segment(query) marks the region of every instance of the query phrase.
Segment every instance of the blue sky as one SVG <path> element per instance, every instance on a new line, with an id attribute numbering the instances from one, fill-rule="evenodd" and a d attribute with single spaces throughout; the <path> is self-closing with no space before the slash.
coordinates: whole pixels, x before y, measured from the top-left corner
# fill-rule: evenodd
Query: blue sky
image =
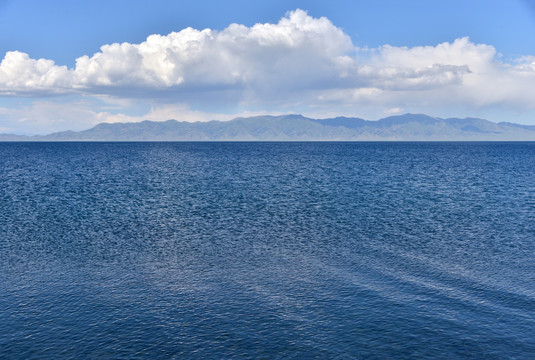
<path id="1" fill-rule="evenodd" d="M 277 1 L 92 1 L 88 2 L 58 1 L 0 0 L 0 132 L 39 133 L 70 129 L 81 130 L 100 122 L 178 119 L 188 121 L 227 120 L 237 115 L 300 113 L 316 117 L 343 115 L 374 119 L 407 112 L 423 112 L 434 116 L 483 117 L 490 120 L 535 124 L 535 0 L 488 1 Z M 161 35 L 147 41 L 151 34 Z"/>

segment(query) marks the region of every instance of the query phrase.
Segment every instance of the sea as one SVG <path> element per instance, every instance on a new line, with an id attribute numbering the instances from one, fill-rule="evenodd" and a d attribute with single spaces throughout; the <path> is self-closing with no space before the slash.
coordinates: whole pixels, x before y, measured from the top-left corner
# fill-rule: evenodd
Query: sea
<path id="1" fill-rule="evenodd" d="M 435 142 L 203 142 L 108 143 L 0 142 L 0 359 L 535 359 L 535 143 Z"/>

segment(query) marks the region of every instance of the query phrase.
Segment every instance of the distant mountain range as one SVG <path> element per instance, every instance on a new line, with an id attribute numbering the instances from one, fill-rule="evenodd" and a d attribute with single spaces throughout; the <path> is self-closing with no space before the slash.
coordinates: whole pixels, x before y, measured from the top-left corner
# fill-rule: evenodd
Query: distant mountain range
<path id="1" fill-rule="evenodd" d="M 406 115 L 393 116 L 374 121 L 370 121 L 358 118 L 340 117 L 317 120 L 298 115 L 268 116 L 259 116 L 244 118 L 237 118 L 231 121 L 185 122 L 170 120 L 162 122 L 146 121 L 135 123 L 101 123 L 87 130 L 58 132 L 47 135 L 27 136 L 7 134 L 0 134 L 0 141 L 535 141 L 535 126 L 515 124 L 507 122 L 495 123 L 483 119 L 473 118 L 441 118 L 420 114 L 405 114 Z"/>

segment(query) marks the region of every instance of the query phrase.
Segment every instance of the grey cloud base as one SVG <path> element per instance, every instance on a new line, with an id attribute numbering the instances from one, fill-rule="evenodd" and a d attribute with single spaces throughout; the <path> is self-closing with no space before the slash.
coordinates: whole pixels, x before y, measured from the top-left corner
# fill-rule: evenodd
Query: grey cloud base
<path id="1" fill-rule="evenodd" d="M 300 115 L 260 116 L 245 118 L 237 118 L 231 121 L 189 122 L 170 120 L 163 122 L 145 121 L 138 123 L 102 123 L 90 129 L 78 132 L 70 131 L 59 132 L 41 136 L 25 136 L 6 134 L 0 134 L 0 141 L 535 141 L 535 126 L 521 125 L 507 122 L 495 123 L 483 119 L 471 118 L 451 118 L 445 119 L 419 114 L 407 114 L 398 116 L 393 116 L 375 121 L 369 121 L 358 118 L 340 117 L 320 120 L 308 118 Z"/>

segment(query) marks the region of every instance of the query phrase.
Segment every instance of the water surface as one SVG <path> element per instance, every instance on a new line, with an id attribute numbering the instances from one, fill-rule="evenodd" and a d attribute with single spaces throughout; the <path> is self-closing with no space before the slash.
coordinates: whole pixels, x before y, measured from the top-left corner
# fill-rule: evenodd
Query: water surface
<path id="1" fill-rule="evenodd" d="M 407 358 L 533 359 L 535 351 L 535 143 L 0 143 L 0 358 L 20 359 L 101 358 Z"/>

